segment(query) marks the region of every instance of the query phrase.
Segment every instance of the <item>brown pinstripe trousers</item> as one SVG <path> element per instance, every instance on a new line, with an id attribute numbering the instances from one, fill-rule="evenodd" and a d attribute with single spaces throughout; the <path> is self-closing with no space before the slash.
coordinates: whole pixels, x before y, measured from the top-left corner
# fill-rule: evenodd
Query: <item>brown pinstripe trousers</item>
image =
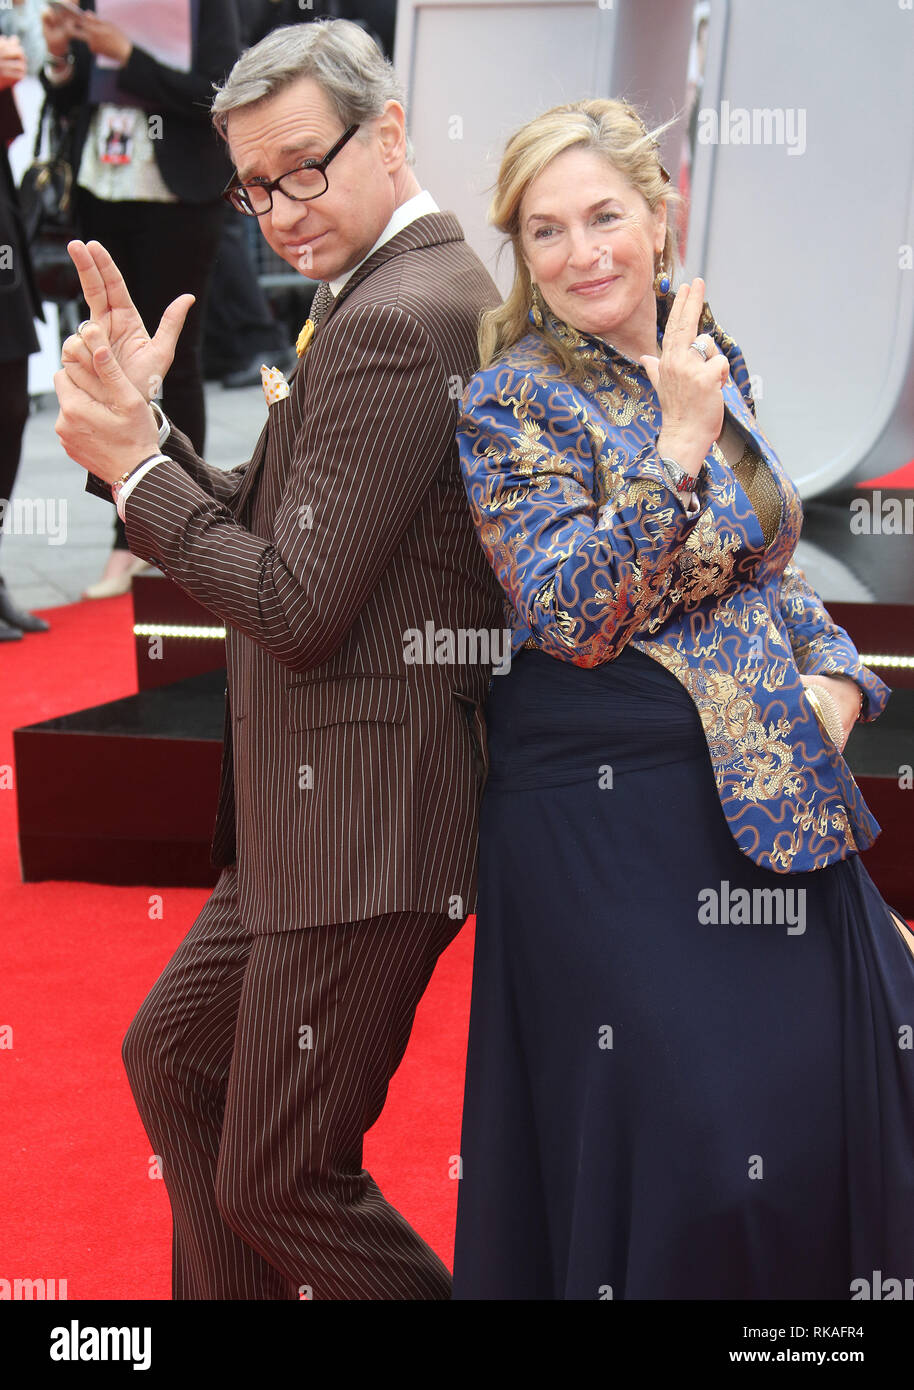
<path id="1" fill-rule="evenodd" d="M 416 1008 L 440 954 L 463 924 L 444 915 L 402 912 L 359 922 L 264 934 L 248 933 L 237 914 L 235 867 L 226 868 L 193 926 L 147 997 L 124 1038 L 123 1055 L 132 1090 L 154 1152 L 159 1155 L 173 1213 L 173 1299 L 448 1299 L 449 1270 L 389 1203 L 362 1167 L 363 1136 L 381 1112 L 390 1080 L 405 1051 Z"/>

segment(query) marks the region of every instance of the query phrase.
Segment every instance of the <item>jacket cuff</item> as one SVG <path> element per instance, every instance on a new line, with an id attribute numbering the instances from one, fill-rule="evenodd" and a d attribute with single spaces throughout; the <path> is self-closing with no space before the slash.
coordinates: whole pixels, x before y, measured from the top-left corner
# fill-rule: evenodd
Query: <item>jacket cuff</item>
<path id="1" fill-rule="evenodd" d="M 854 681 L 862 691 L 863 701 L 859 718 L 861 722 L 869 722 L 882 713 L 891 694 L 891 688 L 858 659 L 848 659 L 846 652 L 833 644 L 823 643 L 821 650 L 817 651 L 812 643 L 805 650 L 806 658 L 800 668 L 803 675 L 845 676 Z"/>
<path id="2" fill-rule="evenodd" d="M 598 511 L 597 531 L 610 529 L 618 512 L 631 505 L 648 491 L 655 492 L 660 488 L 681 515 L 678 522 L 683 540 L 703 513 L 706 472 L 702 467 L 694 492 L 686 496 L 676 491 L 653 443 L 645 445 L 614 477 L 618 480 L 618 486 Z"/>
<path id="3" fill-rule="evenodd" d="M 149 95 L 150 80 L 155 76 L 155 61 L 147 51 L 134 43 L 126 63 L 118 71 L 118 85 L 139 95 Z"/>
<path id="4" fill-rule="evenodd" d="M 122 521 L 126 522 L 125 509 L 126 502 L 138 483 L 147 472 L 161 462 L 172 462 L 164 455 L 150 459 L 140 465 L 119 488 L 116 498 L 116 507 L 118 514 Z"/>

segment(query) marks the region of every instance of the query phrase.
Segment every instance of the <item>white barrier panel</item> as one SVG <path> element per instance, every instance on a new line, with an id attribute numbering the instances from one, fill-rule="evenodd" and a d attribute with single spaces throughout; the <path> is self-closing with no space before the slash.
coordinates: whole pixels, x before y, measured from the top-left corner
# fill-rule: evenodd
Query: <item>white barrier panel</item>
<path id="1" fill-rule="evenodd" d="M 760 419 L 804 496 L 897 468 L 914 453 L 914 7 L 906 0 L 710 0 L 704 84 L 699 94 L 692 164 L 692 200 L 685 273 L 705 276 L 712 310 L 742 345 L 758 390 Z M 400 0 L 395 63 L 406 88 L 418 176 L 443 208 L 453 209 L 504 293 L 510 280 L 510 256 L 494 261 L 499 239 L 486 224 L 486 210 L 506 137 L 523 122 L 551 105 L 592 95 L 624 96 L 640 104 L 653 124 L 684 111 L 695 8 L 689 0 L 527 0 L 469 3 L 465 0 Z M 663 143 L 663 159 L 676 180 L 685 121 Z"/>

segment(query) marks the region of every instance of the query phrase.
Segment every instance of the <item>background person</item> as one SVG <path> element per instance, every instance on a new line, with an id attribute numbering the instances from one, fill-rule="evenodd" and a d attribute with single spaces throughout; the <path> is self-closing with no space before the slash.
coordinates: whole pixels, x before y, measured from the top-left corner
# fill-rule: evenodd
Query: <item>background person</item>
<path id="1" fill-rule="evenodd" d="M 12 89 L 29 71 L 36 72 L 46 54 L 35 0 L 19 0 L 12 8 L 0 9 L 0 246 L 3 252 L 0 273 L 0 499 L 3 504 L 11 500 L 21 458 L 23 435 L 29 412 L 28 357 L 40 349 L 33 319 L 44 317 L 35 283 L 16 188 L 8 159 L 7 147 L 23 131 Z M 48 623 L 15 605 L 0 574 L 0 641 L 19 640 L 24 633 L 48 631 Z M 5 528 L 0 524 L 0 543 Z"/>
<path id="2" fill-rule="evenodd" d="M 81 0 L 82 18 L 49 8 L 41 15 L 51 60 L 42 77 L 50 100 L 59 111 L 76 113 L 73 159 L 77 188 L 77 216 L 84 238 L 102 240 L 120 266 L 142 320 L 157 325 L 167 305 L 182 291 L 195 295 L 163 393 L 163 407 L 201 451 L 205 443 L 205 406 L 199 342 L 207 288 L 225 209 L 220 194 L 231 171 L 208 116 L 213 89 L 237 58 L 241 46 L 234 0 L 157 0 L 155 5 L 133 0 L 149 46 L 134 43 L 128 33 L 94 14 L 94 0 Z M 116 519 L 114 548 L 100 581 L 86 589 L 86 597 L 99 598 L 125 592 L 146 562 L 130 554 L 122 521 Z M 171 36 L 182 28 L 188 39 L 181 67 Z M 155 396 L 162 383 L 147 383 L 147 397 Z"/>

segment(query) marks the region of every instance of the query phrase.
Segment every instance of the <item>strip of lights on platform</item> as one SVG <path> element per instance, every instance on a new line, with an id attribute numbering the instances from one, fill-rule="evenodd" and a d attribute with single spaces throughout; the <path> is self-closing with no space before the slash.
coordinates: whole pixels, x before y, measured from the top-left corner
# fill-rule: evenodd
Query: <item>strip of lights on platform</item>
<path id="1" fill-rule="evenodd" d="M 169 637 L 189 639 L 203 639 L 224 640 L 227 630 L 223 627 L 181 626 L 171 625 L 135 624 L 133 630 L 135 637 Z M 914 668 L 914 655 L 879 655 L 861 654 L 860 659 L 863 665 L 870 667 L 895 668 Z"/>
<path id="2" fill-rule="evenodd" d="M 224 640 L 226 633 L 225 627 L 162 625 L 160 624 L 134 624 L 133 630 L 135 637 L 169 637 L 191 639 L 203 639 Z"/>

